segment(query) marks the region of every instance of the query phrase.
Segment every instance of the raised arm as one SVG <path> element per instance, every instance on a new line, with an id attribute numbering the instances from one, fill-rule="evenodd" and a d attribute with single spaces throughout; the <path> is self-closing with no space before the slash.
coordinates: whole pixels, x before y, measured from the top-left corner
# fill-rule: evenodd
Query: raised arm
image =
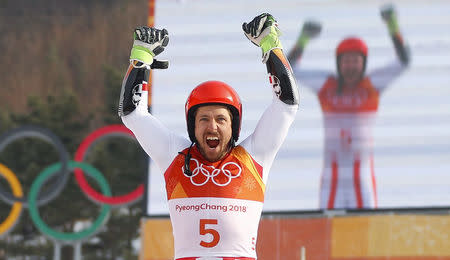
<path id="1" fill-rule="evenodd" d="M 244 23 L 243 28 L 244 32 L 248 39 L 261 48 L 263 58 L 262 62 L 266 64 L 269 75 L 270 82 L 273 87 L 274 94 L 285 104 L 298 106 L 298 91 L 291 67 L 283 52 L 281 43 L 278 37 L 281 35 L 281 31 L 278 29 L 278 25 L 275 19 L 269 14 L 264 13 L 254 18 L 250 23 Z"/>
<path id="2" fill-rule="evenodd" d="M 316 93 L 318 93 L 326 78 L 332 74 L 330 71 L 324 70 L 306 70 L 301 68 L 300 63 L 302 56 L 307 45 L 312 39 L 316 38 L 320 34 L 322 27 L 321 23 L 312 20 L 308 20 L 303 23 L 302 28 L 295 44 L 293 48 L 289 52 L 287 56 L 289 61 L 292 66 L 294 74 L 297 79 L 301 85 L 306 87 Z"/>
<path id="3" fill-rule="evenodd" d="M 294 119 L 299 105 L 299 97 L 297 84 L 290 65 L 283 52 L 281 43 L 278 37 L 281 34 L 275 19 L 269 14 L 262 14 L 254 19 L 249 23 L 243 23 L 243 29 L 246 36 L 256 45 L 261 47 L 262 51 L 263 61 L 266 65 L 269 76 L 269 81 L 273 89 L 274 98 L 270 106 L 268 107 L 259 121 L 253 134 L 243 141 L 242 145 L 251 152 L 257 162 L 262 163 L 266 173 L 270 168 L 274 157 L 283 142 Z M 267 176 L 262 176 L 265 181 Z"/>
<path id="4" fill-rule="evenodd" d="M 157 61 L 154 57 L 162 52 L 169 42 L 169 36 L 166 29 L 160 30 L 143 26 L 135 29 L 133 37 L 134 41 L 130 56 L 130 64 L 124 78 L 121 91 L 118 110 L 118 116 L 123 117 L 135 111 L 139 104 L 145 102 L 141 102 L 142 91 L 148 91 L 148 81 L 150 69 L 164 69 L 168 68 L 168 61 Z"/>
<path id="5" fill-rule="evenodd" d="M 394 46 L 396 53 L 398 59 L 390 64 L 381 68 L 375 70 L 371 72 L 369 76 L 371 77 L 373 83 L 378 90 L 382 93 L 390 84 L 394 80 L 403 73 L 410 63 L 411 59 L 410 56 L 410 50 L 405 41 L 400 31 L 397 19 L 397 14 L 395 8 L 391 5 L 386 5 L 381 7 L 380 12 L 382 18 L 386 25 Z"/>
<path id="6" fill-rule="evenodd" d="M 397 56 L 403 65 L 406 66 L 410 63 L 410 53 L 409 49 L 405 43 L 403 39 L 402 35 L 399 29 L 396 11 L 393 5 L 386 5 L 381 8 L 381 16 L 383 20 L 386 24 L 390 35 L 394 45 Z"/>
<path id="7" fill-rule="evenodd" d="M 160 30 L 143 26 L 136 28 L 134 32 L 134 43 L 131 51 L 130 60 L 130 64 L 124 78 L 122 85 L 118 109 L 118 113 L 125 125 L 133 132 L 140 144 L 146 152 L 158 165 L 163 171 L 169 165 L 171 160 L 176 154 L 179 148 L 185 144 L 187 140 L 177 136 L 167 129 L 161 122 L 148 112 L 147 106 L 148 102 L 148 81 L 150 69 L 164 69 L 168 68 L 168 61 L 158 61 L 154 57 L 162 52 L 169 42 L 169 38 L 167 30 Z"/>
<path id="8" fill-rule="evenodd" d="M 293 48 L 292 48 L 288 54 L 288 60 L 294 67 L 297 62 L 299 62 L 302 56 L 304 49 L 311 39 L 315 38 L 320 34 L 321 30 L 322 27 L 320 23 L 312 20 L 307 20 L 309 21 L 305 21 L 302 27 L 301 32 L 297 39 L 296 43 Z"/>

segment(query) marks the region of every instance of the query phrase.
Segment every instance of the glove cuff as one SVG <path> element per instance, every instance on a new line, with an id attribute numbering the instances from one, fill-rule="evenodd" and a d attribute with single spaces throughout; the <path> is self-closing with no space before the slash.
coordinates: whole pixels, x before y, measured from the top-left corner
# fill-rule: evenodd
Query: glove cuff
<path id="1" fill-rule="evenodd" d="M 279 30 L 273 26 L 272 25 L 270 33 L 266 36 L 260 41 L 260 46 L 262 50 L 263 54 L 263 56 L 272 49 L 277 48 L 278 48 L 282 49 L 282 45 L 278 37 L 280 34 Z"/>
<path id="2" fill-rule="evenodd" d="M 282 47 L 276 47 L 272 48 L 266 52 L 262 54 L 262 63 L 264 63 L 265 64 L 269 58 L 270 54 L 271 51 L 277 49 L 283 50 L 282 49 Z"/>
<path id="3" fill-rule="evenodd" d="M 152 53 L 148 51 L 149 50 L 144 47 L 134 45 L 131 51 L 130 58 L 130 60 L 136 60 L 141 62 L 147 65 L 151 65 L 153 62 L 153 57 Z"/>

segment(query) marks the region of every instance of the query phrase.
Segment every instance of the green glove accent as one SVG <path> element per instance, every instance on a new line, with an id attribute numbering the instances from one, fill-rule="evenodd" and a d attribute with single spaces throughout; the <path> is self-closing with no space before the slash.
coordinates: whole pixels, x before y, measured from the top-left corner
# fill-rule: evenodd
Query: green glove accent
<path id="1" fill-rule="evenodd" d="M 310 39 L 309 37 L 303 34 L 298 38 L 298 39 L 296 43 L 296 47 L 297 46 L 303 49 L 304 49 L 304 48 L 309 41 Z"/>
<path id="2" fill-rule="evenodd" d="M 388 24 L 388 29 L 391 35 L 396 34 L 399 30 L 398 24 L 396 16 L 393 15 L 391 19 L 388 21 L 387 26 Z"/>
<path id="3" fill-rule="evenodd" d="M 155 55 L 150 51 L 146 48 L 142 46 L 136 45 L 134 45 L 131 51 L 130 60 L 136 60 L 148 65 L 151 65 L 153 62 L 153 58 Z"/>
<path id="4" fill-rule="evenodd" d="M 278 48 L 282 49 L 282 46 L 280 41 L 278 37 L 281 34 L 279 30 L 274 26 L 272 26 L 271 29 L 270 33 L 261 40 L 260 45 L 264 54 L 271 50 L 271 49 Z"/>

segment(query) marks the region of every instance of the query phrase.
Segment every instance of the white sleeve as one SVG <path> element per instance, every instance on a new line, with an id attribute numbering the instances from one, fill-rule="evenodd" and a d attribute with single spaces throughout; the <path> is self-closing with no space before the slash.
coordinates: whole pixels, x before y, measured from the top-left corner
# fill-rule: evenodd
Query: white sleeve
<path id="1" fill-rule="evenodd" d="M 313 92 L 317 94 L 320 90 L 327 78 L 333 74 L 329 71 L 321 70 L 305 70 L 301 69 L 297 67 L 295 67 L 293 71 L 296 79 L 301 86 L 304 87 L 311 89 Z"/>
<path id="2" fill-rule="evenodd" d="M 379 92 L 381 94 L 390 84 L 390 83 L 404 72 L 406 68 L 406 66 L 402 64 L 398 59 L 390 64 L 381 68 L 377 69 L 373 71 L 368 75 L 371 81 L 374 86 Z"/>
<path id="3" fill-rule="evenodd" d="M 258 122 L 256 127 L 253 133 L 241 142 L 241 144 L 263 168 L 263 180 L 266 184 L 270 169 L 276 154 L 287 136 L 288 131 L 293 121 L 298 110 L 298 105 L 287 105 L 275 97 L 269 107 L 267 108 Z"/>
<path id="4" fill-rule="evenodd" d="M 164 126 L 161 122 L 147 111 L 147 105 L 148 92 L 144 91 L 141 96 L 141 100 L 137 108 L 130 114 L 122 117 L 123 122 L 133 133 L 144 150 L 152 159 L 161 170 L 163 172 L 168 168 L 179 151 L 189 146 L 190 142 L 182 136 L 177 135 Z"/>

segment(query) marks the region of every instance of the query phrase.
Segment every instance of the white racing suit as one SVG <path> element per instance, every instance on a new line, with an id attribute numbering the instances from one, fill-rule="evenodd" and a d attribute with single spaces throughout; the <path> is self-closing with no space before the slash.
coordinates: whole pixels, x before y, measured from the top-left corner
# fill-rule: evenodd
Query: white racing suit
<path id="1" fill-rule="evenodd" d="M 158 166 L 164 174 L 170 217 L 173 229 L 175 254 L 175 259 L 256 259 L 256 246 L 258 226 L 263 206 L 265 187 L 270 169 L 275 156 L 285 138 L 298 109 L 298 89 L 289 64 L 280 49 L 272 50 L 266 63 L 274 92 L 273 100 L 260 119 L 253 133 L 236 146 L 222 159 L 216 162 L 209 162 L 203 158 L 195 144 L 190 151 L 191 157 L 189 166 L 192 173 L 190 177 L 184 173 L 185 156 L 190 145 L 189 140 L 172 132 L 153 116 L 147 112 L 147 101 L 148 95 L 144 82 L 138 106 L 128 114 L 122 116 L 123 123 L 132 131 L 143 148 Z M 138 75 L 142 69 L 130 68 L 125 76 L 122 93 L 126 93 L 145 77 Z M 120 107 L 128 107 L 123 104 L 127 100 L 121 100 Z M 131 95 L 122 94 L 126 97 Z"/>
<path id="2" fill-rule="evenodd" d="M 373 140 L 372 129 L 374 125 L 380 97 L 391 81 L 400 75 L 406 67 L 400 62 L 395 62 L 387 66 L 376 70 L 364 77 L 355 89 L 345 89 L 339 94 L 337 90 L 337 77 L 326 71 L 308 71 L 294 68 L 294 72 L 300 83 L 309 88 L 317 94 L 323 114 L 323 123 L 325 139 L 323 158 L 323 167 L 321 180 L 319 208 L 323 209 L 344 208 L 377 208 L 377 201 L 376 180 L 374 171 Z"/>

